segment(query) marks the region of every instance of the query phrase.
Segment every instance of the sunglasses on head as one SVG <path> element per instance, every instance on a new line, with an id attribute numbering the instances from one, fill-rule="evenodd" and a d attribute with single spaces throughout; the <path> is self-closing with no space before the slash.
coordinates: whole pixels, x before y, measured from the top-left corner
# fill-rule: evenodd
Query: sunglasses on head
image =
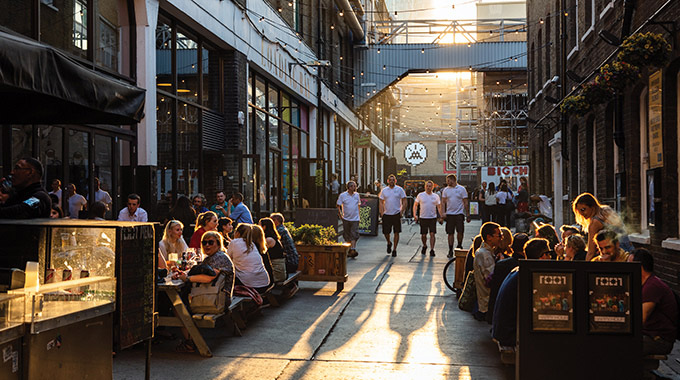
<path id="1" fill-rule="evenodd" d="M 215 244 L 217 242 L 214 240 L 204 240 L 203 242 L 202 240 L 202 245 L 207 246 Z"/>

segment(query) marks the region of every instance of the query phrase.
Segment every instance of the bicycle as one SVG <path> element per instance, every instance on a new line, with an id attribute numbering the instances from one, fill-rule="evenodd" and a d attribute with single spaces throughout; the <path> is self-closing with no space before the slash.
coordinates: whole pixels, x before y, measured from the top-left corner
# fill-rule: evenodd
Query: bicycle
<path id="1" fill-rule="evenodd" d="M 443 277 L 445 285 L 452 291 L 456 293 L 456 296 L 459 296 L 462 290 L 462 289 L 456 287 L 455 278 L 455 263 L 456 259 L 454 255 L 454 257 L 450 259 L 444 267 L 443 272 Z"/>

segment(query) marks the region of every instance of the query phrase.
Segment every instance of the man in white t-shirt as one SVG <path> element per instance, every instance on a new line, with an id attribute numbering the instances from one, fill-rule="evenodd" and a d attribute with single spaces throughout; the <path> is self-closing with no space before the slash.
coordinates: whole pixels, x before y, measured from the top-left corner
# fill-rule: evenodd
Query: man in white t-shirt
<path id="1" fill-rule="evenodd" d="M 58 179 L 54 179 L 51 184 L 52 191 L 51 191 L 47 194 L 52 194 L 56 196 L 58 199 L 58 206 L 62 208 L 62 196 L 61 181 Z"/>
<path id="2" fill-rule="evenodd" d="M 457 178 L 455 174 L 450 174 L 446 176 L 447 186 L 442 191 L 442 208 L 445 212 L 446 226 L 446 231 L 448 235 L 448 239 L 449 251 L 447 257 L 453 257 L 453 247 L 455 238 L 454 234 L 457 230 L 457 248 L 462 249 L 462 245 L 464 234 L 464 220 L 470 222 L 469 206 L 467 190 L 462 186 L 457 183 Z M 445 219 L 443 215 L 441 220 Z"/>
<path id="3" fill-rule="evenodd" d="M 66 190 L 68 198 L 68 207 L 69 217 L 74 219 L 78 219 L 80 210 L 87 210 L 87 202 L 86 198 L 76 192 L 75 184 L 71 183 L 67 185 Z"/>
<path id="4" fill-rule="evenodd" d="M 104 190 L 101 189 L 101 184 L 99 178 L 94 177 L 95 189 L 95 202 L 99 201 L 105 204 L 107 209 L 108 210 L 106 211 L 111 210 L 112 203 L 112 199 L 109 193 Z"/>
<path id="5" fill-rule="evenodd" d="M 133 193 L 127 196 L 127 207 L 120 210 L 118 217 L 118 221 L 124 221 L 147 222 L 148 220 L 148 214 L 144 209 L 140 207 L 141 199 L 139 195 Z"/>
<path id="6" fill-rule="evenodd" d="M 427 249 L 427 237 L 428 231 L 430 236 L 430 256 L 435 256 L 434 245 L 435 247 L 435 242 L 436 226 L 438 214 L 442 214 L 440 197 L 435 193 L 433 193 L 434 184 L 432 180 L 428 180 L 425 185 L 425 191 L 418 194 L 414 203 L 413 210 L 414 220 L 420 223 L 420 229 L 422 244 L 423 244 L 421 254 L 425 256 Z M 420 206 L 420 211 L 418 214 L 418 206 Z"/>
<path id="7" fill-rule="evenodd" d="M 357 184 L 353 181 L 349 181 L 347 184 L 347 190 L 339 195 L 337 202 L 338 213 L 343 222 L 343 237 L 345 242 L 350 242 L 351 247 L 347 257 L 354 257 L 358 256 L 358 252 L 356 250 L 356 242 L 359 238 L 359 234 L 358 230 L 360 218 L 359 214 L 360 200 L 360 195 L 356 192 Z"/>
<path id="8" fill-rule="evenodd" d="M 396 175 L 390 174 L 387 179 L 388 186 L 383 188 L 380 192 L 379 196 L 380 202 L 380 212 L 382 219 L 382 225 L 383 233 L 387 242 L 387 254 L 391 253 L 393 258 L 397 256 L 397 248 L 399 240 L 399 235 L 401 231 L 401 218 L 406 207 L 406 195 L 404 189 L 396 184 Z M 390 238 L 390 233 L 394 230 L 394 245 L 393 247 Z"/>

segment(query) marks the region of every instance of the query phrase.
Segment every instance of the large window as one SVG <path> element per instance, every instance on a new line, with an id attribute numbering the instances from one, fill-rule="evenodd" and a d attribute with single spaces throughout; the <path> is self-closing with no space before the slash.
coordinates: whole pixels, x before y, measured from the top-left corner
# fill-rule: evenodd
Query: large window
<path id="1" fill-rule="evenodd" d="M 291 211 L 300 206 L 299 185 L 300 157 L 307 157 L 308 132 L 307 109 L 290 95 L 251 70 L 248 83 L 249 107 L 249 126 L 245 132 L 248 154 L 258 154 L 254 158 L 259 157 L 260 179 L 265 180 L 258 185 L 253 186 L 259 194 L 259 207 L 261 212 Z M 244 187 L 250 188 L 250 184 L 242 183 Z"/>

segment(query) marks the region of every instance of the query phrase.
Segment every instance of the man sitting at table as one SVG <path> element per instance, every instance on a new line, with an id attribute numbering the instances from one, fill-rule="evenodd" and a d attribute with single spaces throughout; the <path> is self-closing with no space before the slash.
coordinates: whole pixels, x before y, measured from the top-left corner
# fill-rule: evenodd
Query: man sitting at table
<path id="1" fill-rule="evenodd" d="M 603 229 L 596 234 L 595 237 L 599 253 L 599 255 L 591 260 L 593 261 L 620 262 L 625 262 L 628 260 L 629 254 L 620 247 L 617 233 L 611 230 Z"/>
<path id="2" fill-rule="evenodd" d="M 646 249 L 635 249 L 628 261 L 641 262 L 642 300 L 642 311 L 643 355 L 665 355 L 671 352 L 677 335 L 678 306 L 673 293 L 667 284 L 654 275 L 654 258 Z"/>
<path id="3" fill-rule="evenodd" d="M 205 257 L 201 264 L 208 265 L 215 271 L 217 275 L 222 274 L 226 275 L 225 290 L 227 294 L 227 300 L 226 304 L 229 305 L 234 285 L 234 267 L 230 258 L 226 255 L 221 235 L 216 231 L 208 231 L 202 235 L 201 244 L 203 253 Z M 179 272 L 178 277 L 185 282 L 202 283 L 208 283 L 214 280 L 218 276 L 212 276 L 204 274 L 193 275 L 189 276 L 186 272 Z M 195 352 L 196 348 L 186 329 L 182 327 L 182 333 L 185 339 L 175 348 L 179 352 Z"/>

